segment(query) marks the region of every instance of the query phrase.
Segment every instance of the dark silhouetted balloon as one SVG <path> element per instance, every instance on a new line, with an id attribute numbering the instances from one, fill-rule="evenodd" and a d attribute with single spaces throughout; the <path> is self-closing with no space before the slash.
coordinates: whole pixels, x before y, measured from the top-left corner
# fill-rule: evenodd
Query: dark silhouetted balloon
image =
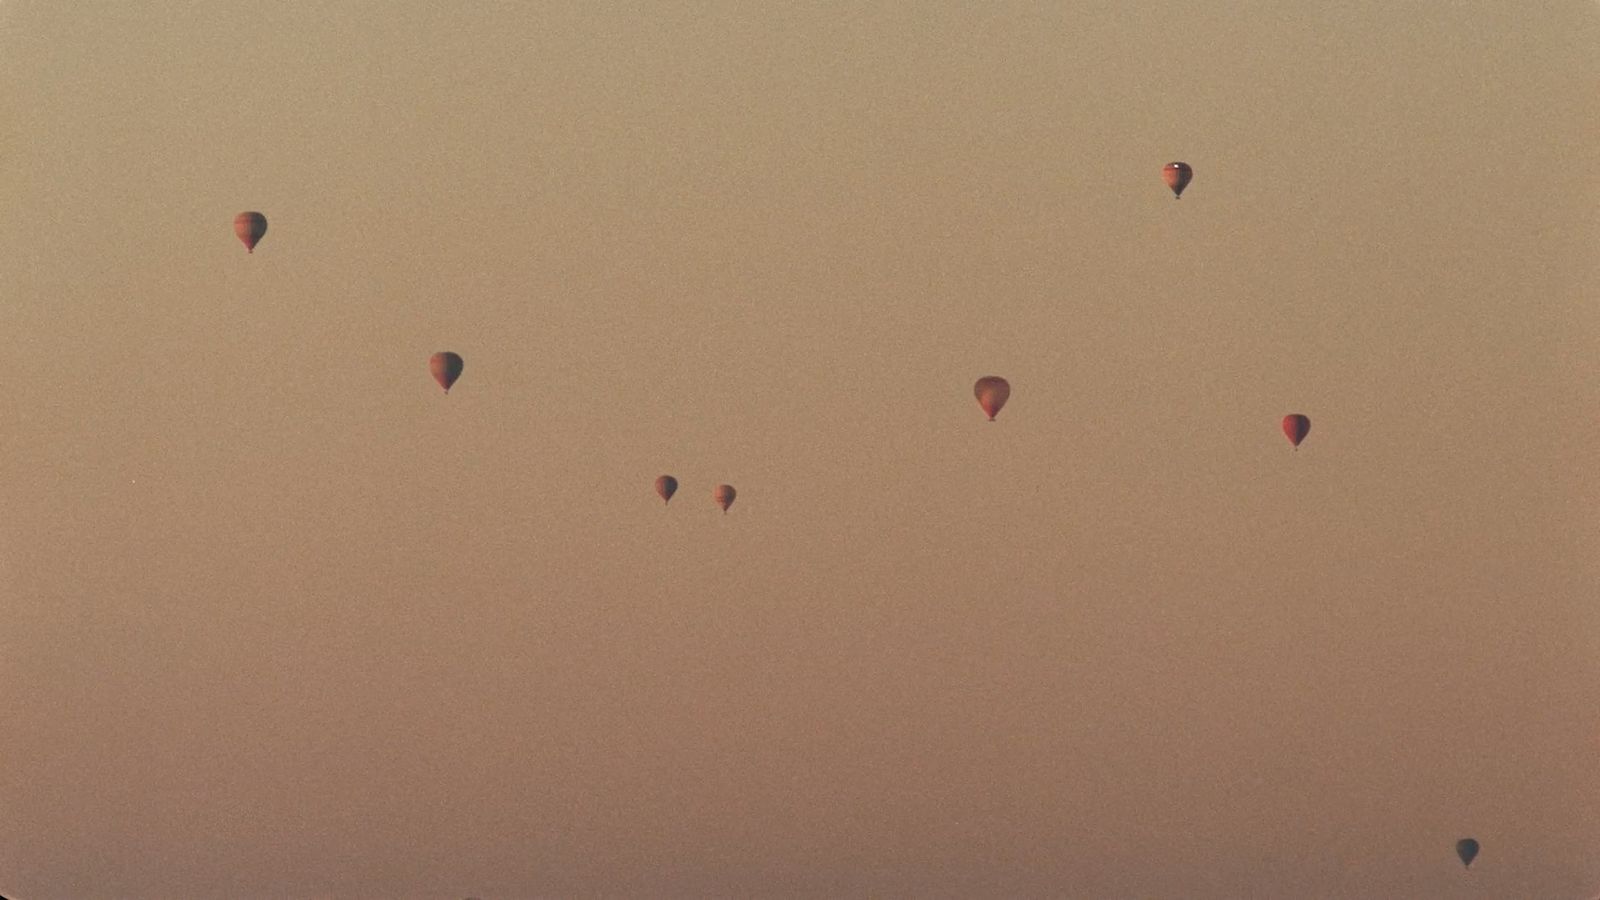
<path id="1" fill-rule="evenodd" d="M 677 479 L 669 475 L 662 475 L 657 478 L 655 482 L 655 490 L 664 502 L 668 502 L 678 489 L 678 483 Z"/>
<path id="2" fill-rule="evenodd" d="M 1309 418 L 1300 414 L 1291 414 L 1284 417 L 1282 421 L 1282 430 L 1296 449 L 1308 434 L 1311 426 Z"/>
<path id="3" fill-rule="evenodd" d="M 447 394 L 464 370 L 464 361 L 458 354 L 451 352 L 439 352 L 432 355 L 430 359 L 430 370 L 433 376 Z"/>
<path id="4" fill-rule="evenodd" d="M 1191 181 L 1193 176 L 1192 168 L 1185 162 L 1171 162 L 1164 166 L 1162 172 L 1163 179 L 1168 187 L 1172 190 L 1176 199 L 1181 198 L 1181 194 Z"/>
<path id="5" fill-rule="evenodd" d="M 1456 852 L 1465 867 L 1469 867 L 1477 856 L 1480 848 L 1478 840 L 1470 838 L 1463 838 L 1456 843 Z"/>
<path id="6" fill-rule="evenodd" d="M 253 253 L 253 249 L 267 231 L 267 220 L 261 213 L 252 211 L 238 213 L 234 221 L 234 229 L 237 237 L 246 247 L 248 253 Z"/>
<path id="7" fill-rule="evenodd" d="M 1010 394 L 1010 387 L 1006 379 L 996 376 L 985 376 L 976 382 L 974 392 L 978 402 L 991 422 L 1006 404 Z"/>
<path id="8" fill-rule="evenodd" d="M 717 505 L 726 513 L 735 500 L 737 492 L 731 485 L 725 484 L 721 484 L 714 488 L 713 493 L 713 498 Z"/>

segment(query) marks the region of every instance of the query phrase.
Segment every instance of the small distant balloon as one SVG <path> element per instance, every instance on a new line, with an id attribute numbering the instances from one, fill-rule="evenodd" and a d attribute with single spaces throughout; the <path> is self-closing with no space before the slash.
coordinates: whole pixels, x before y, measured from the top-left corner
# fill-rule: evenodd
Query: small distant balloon
<path id="1" fill-rule="evenodd" d="M 1178 161 L 1165 164 L 1162 171 L 1163 180 L 1172 191 L 1176 199 L 1181 198 L 1181 194 L 1191 181 L 1193 176 L 1192 168 L 1186 163 Z"/>
<path id="2" fill-rule="evenodd" d="M 678 489 L 678 482 L 675 477 L 668 475 L 662 475 L 657 478 L 655 482 L 655 490 L 664 502 L 668 502 Z"/>
<path id="3" fill-rule="evenodd" d="M 1456 852 L 1465 868 L 1470 866 L 1479 852 L 1480 846 L 1477 840 L 1470 838 L 1465 838 L 1458 841 L 1456 845 Z"/>
<path id="4" fill-rule="evenodd" d="M 267 221 L 264 215 L 258 212 L 248 211 L 239 213 L 234 220 L 234 228 L 237 238 L 247 247 L 247 253 L 253 253 L 253 249 L 267 231 Z"/>
<path id="5" fill-rule="evenodd" d="M 733 486 L 726 484 L 720 484 L 713 489 L 713 498 L 717 505 L 726 513 L 735 500 L 737 492 Z"/>
<path id="6" fill-rule="evenodd" d="M 1285 435 L 1296 449 L 1308 434 L 1311 426 L 1309 418 L 1301 414 L 1291 414 L 1284 417 L 1282 421 L 1282 429 Z"/>
<path id="7" fill-rule="evenodd" d="M 975 383 L 974 393 L 980 406 L 990 421 L 994 421 L 996 416 L 1006 404 L 1010 394 L 1010 386 L 1006 379 L 998 376 L 984 376 Z"/>
<path id="8" fill-rule="evenodd" d="M 454 383 L 458 380 L 464 369 L 464 362 L 461 356 L 453 352 L 439 352 L 432 355 L 430 359 L 430 370 L 434 378 L 447 394 Z"/>

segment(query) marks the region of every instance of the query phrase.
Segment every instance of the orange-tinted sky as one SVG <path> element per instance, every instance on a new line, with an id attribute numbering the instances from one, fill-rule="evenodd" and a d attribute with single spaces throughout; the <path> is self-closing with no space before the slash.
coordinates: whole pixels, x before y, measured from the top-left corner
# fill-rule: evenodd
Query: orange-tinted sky
<path id="1" fill-rule="evenodd" d="M 1600 892 L 1600 124 L 1600 4 L 1243 2 L 701 3 L 148 2 L 0 0 L 0 333 L 9 356 L 0 419 L 0 891 L 11 897 L 903 896 L 1577 898 Z M 970 390 L 987 373 L 1011 379 L 1011 404 L 988 425 Z M 459 351 L 467 370 L 447 398 L 427 375 L 429 354 Z M 248 256 L 230 229 L 239 210 L 264 211 L 271 230 Z M 1175 203 L 1158 175 L 1172 158 L 1192 163 L 1196 181 Z M 1311 416 L 1311 437 L 1293 453 L 1277 427 L 1288 411 Z M 666 471 L 684 486 L 664 509 L 651 482 Z M 1452 849 L 1470 834 L 1484 849 L 1468 872 Z M 726 517 L 709 498 L 723 480 L 740 490 Z"/>

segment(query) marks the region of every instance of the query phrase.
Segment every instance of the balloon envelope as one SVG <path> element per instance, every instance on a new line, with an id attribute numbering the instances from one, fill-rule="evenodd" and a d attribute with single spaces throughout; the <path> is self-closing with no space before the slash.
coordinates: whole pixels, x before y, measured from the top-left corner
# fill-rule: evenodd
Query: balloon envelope
<path id="1" fill-rule="evenodd" d="M 239 213 L 234 219 L 234 228 L 236 235 L 246 247 L 248 253 L 253 253 L 253 248 L 264 235 L 267 229 L 267 220 L 260 212 L 248 211 Z"/>
<path id="2" fill-rule="evenodd" d="M 1174 161 L 1163 166 L 1162 176 L 1166 184 L 1174 193 L 1175 199 L 1179 198 L 1192 179 L 1193 173 L 1192 169 L 1187 163 Z"/>
<path id="3" fill-rule="evenodd" d="M 458 354 L 451 352 L 437 352 L 430 359 L 430 370 L 434 378 L 447 393 L 460 376 L 464 368 L 464 361 Z"/>
<path id="4" fill-rule="evenodd" d="M 1458 841 L 1456 845 L 1456 851 L 1464 866 L 1469 867 L 1479 852 L 1479 842 L 1471 838 L 1466 838 Z"/>
<path id="5" fill-rule="evenodd" d="M 669 475 L 662 475 L 657 478 L 655 482 L 655 490 L 664 502 L 668 502 L 679 487 L 677 479 Z"/>
<path id="6" fill-rule="evenodd" d="M 717 505 L 726 513 L 736 498 L 736 490 L 730 485 L 726 484 L 722 484 L 713 489 L 713 498 Z"/>
<path id="7" fill-rule="evenodd" d="M 1286 436 L 1296 448 L 1306 437 L 1310 428 L 1310 419 L 1304 415 L 1298 414 L 1291 414 L 1284 417 L 1282 421 L 1282 428 Z"/>
<path id="8" fill-rule="evenodd" d="M 1010 385 L 1004 378 L 997 376 L 986 376 L 978 380 L 975 385 L 974 392 L 980 406 L 992 422 L 1008 400 L 1010 392 Z"/>

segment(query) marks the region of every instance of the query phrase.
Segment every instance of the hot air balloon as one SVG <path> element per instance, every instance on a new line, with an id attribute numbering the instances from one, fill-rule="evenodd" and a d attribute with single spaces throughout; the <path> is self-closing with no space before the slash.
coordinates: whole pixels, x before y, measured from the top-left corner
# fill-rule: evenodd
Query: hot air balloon
<path id="1" fill-rule="evenodd" d="M 1311 428 L 1309 418 L 1301 414 L 1291 414 L 1284 417 L 1282 421 L 1282 430 L 1296 449 L 1305 438 Z"/>
<path id="2" fill-rule="evenodd" d="M 1463 838 L 1456 843 L 1456 852 L 1465 867 L 1469 867 L 1478 854 L 1480 848 L 1478 840 L 1470 838 Z"/>
<path id="3" fill-rule="evenodd" d="M 713 489 L 713 498 L 717 505 L 722 509 L 725 514 L 736 498 L 736 491 L 733 486 L 726 484 L 721 484 Z"/>
<path id="4" fill-rule="evenodd" d="M 464 361 L 459 355 L 453 352 L 439 352 L 432 355 L 430 359 L 430 370 L 433 376 L 447 394 L 452 386 L 461 375 L 464 367 Z"/>
<path id="5" fill-rule="evenodd" d="M 264 235 L 267 229 L 267 221 L 262 213 L 251 211 L 239 213 L 234 220 L 234 229 L 237 237 L 247 247 L 247 253 L 253 253 L 253 248 Z"/>
<path id="6" fill-rule="evenodd" d="M 974 392 L 980 406 L 989 418 L 992 422 L 1008 400 L 1011 388 L 1005 378 L 994 376 L 984 376 L 976 382 Z"/>
<path id="7" fill-rule="evenodd" d="M 1193 178 L 1193 170 L 1187 163 L 1176 161 L 1166 164 L 1163 168 L 1162 173 L 1163 179 L 1168 187 L 1172 190 L 1176 199 L 1181 198 L 1181 194 Z"/>
<path id="8" fill-rule="evenodd" d="M 655 482 L 655 489 L 659 496 L 663 499 L 664 503 L 669 501 L 678 488 L 678 483 L 677 479 L 669 475 L 662 475 L 657 478 Z"/>

